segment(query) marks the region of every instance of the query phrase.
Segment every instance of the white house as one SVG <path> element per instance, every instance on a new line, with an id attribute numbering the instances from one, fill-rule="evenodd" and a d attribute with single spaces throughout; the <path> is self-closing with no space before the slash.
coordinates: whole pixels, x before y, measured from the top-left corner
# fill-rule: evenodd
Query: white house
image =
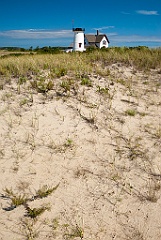
<path id="1" fill-rule="evenodd" d="M 98 30 L 97 29 L 97 33 L 96 35 L 86 34 L 85 35 L 85 48 L 90 47 L 88 46 L 98 47 L 96 48 L 101 48 L 103 47 L 108 48 L 109 44 L 109 41 L 106 35 L 107 34 L 99 34 Z"/>
<path id="2" fill-rule="evenodd" d="M 89 47 L 91 46 L 99 48 L 106 47 L 104 48 L 108 48 L 109 44 L 109 41 L 106 35 L 107 34 L 99 34 L 98 29 L 96 35 L 86 34 L 84 34 L 85 30 L 84 28 L 73 28 L 74 36 L 73 45 L 73 49 L 69 48 L 71 49 L 66 50 L 66 52 L 77 51 L 83 52 L 84 51 Z"/>

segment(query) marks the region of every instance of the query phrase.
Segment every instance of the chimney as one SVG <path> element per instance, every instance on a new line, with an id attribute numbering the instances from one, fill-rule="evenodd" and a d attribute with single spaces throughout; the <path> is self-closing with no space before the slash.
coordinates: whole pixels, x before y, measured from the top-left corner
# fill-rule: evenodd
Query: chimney
<path id="1" fill-rule="evenodd" d="M 97 29 L 97 37 L 99 35 L 99 31 Z"/>

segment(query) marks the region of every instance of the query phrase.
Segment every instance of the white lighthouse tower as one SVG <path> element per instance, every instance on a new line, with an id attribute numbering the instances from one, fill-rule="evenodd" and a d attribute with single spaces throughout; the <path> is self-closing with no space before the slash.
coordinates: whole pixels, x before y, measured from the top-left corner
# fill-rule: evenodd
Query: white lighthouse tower
<path id="1" fill-rule="evenodd" d="M 84 33 L 85 29 L 83 28 L 73 28 L 74 35 L 73 50 L 74 51 L 78 51 L 83 52 L 85 50 L 84 45 Z"/>

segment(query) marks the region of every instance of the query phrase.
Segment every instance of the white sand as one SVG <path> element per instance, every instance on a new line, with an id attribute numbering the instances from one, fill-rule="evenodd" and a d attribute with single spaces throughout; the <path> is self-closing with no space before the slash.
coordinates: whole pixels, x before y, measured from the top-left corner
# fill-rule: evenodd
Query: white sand
<path id="1" fill-rule="evenodd" d="M 13 190 L 17 195 L 24 194 L 31 198 L 42 185 L 55 186 L 59 183 L 58 189 L 46 198 L 36 200 L 28 203 L 31 208 L 38 208 L 45 204 L 50 204 L 51 210 L 45 212 L 34 221 L 25 215 L 25 208 L 21 205 L 11 211 L 6 211 L 5 208 L 10 206 L 12 200 L 1 197 L 0 202 L 1 206 L 0 215 L 0 239 L 6 240 L 37 239 L 81 239 L 77 231 L 78 238 L 73 236 L 79 227 L 83 233 L 83 239 L 100 240 L 122 239 L 143 240 L 161 239 L 161 230 L 160 226 L 161 218 L 161 200 L 160 196 L 161 168 L 161 75 L 154 71 L 148 73 L 134 72 L 132 68 L 114 65 L 110 66 L 111 76 L 107 77 L 90 76 L 93 86 L 89 87 L 79 85 L 77 95 L 71 90 L 70 96 L 57 96 L 56 92 L 61 93 L 60 83 L 63 78 L 54 80 L 54 89 L 48 92 L 46 96 L 31 89 L 28 89 L 29 81 L 21 86 L 20 93 L 17 92 L 16 79 L 12 79 L 11 84 L 6 84 L 0 92 L 0 174 L 1 178 L 0 185 L 0 194 L 5 195 L 5 188 Z M 109 88 L 109 94 L 97 91 L 98 84 L 102 88 Z M 124 113 L 128 110 L 135 110 L 135 117 Z M 125 84 L 120 84 L 123 79 Z"/>

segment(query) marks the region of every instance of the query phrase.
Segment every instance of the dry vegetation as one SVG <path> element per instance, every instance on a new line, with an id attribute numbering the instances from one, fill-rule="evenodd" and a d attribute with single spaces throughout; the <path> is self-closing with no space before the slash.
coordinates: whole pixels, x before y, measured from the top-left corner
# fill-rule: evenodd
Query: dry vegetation
<path id="1" fill-rule="evenodd" d="M 1 166 L 0 199 L 1 208 L 0 213 L 0 239 L 14 240 L 53 239 L 119 240 L 159 240 L 161 236 L 160 220 L 161 202 L 161 111 L 161 49 L 149 49 L 142 47 L 138 48 L 112 48 L 105 50 L 92 50 L 85 53 L 33 54 L 27 54 L 20 56 L 9 56 L 0 58 L 0 159 Z"/>

